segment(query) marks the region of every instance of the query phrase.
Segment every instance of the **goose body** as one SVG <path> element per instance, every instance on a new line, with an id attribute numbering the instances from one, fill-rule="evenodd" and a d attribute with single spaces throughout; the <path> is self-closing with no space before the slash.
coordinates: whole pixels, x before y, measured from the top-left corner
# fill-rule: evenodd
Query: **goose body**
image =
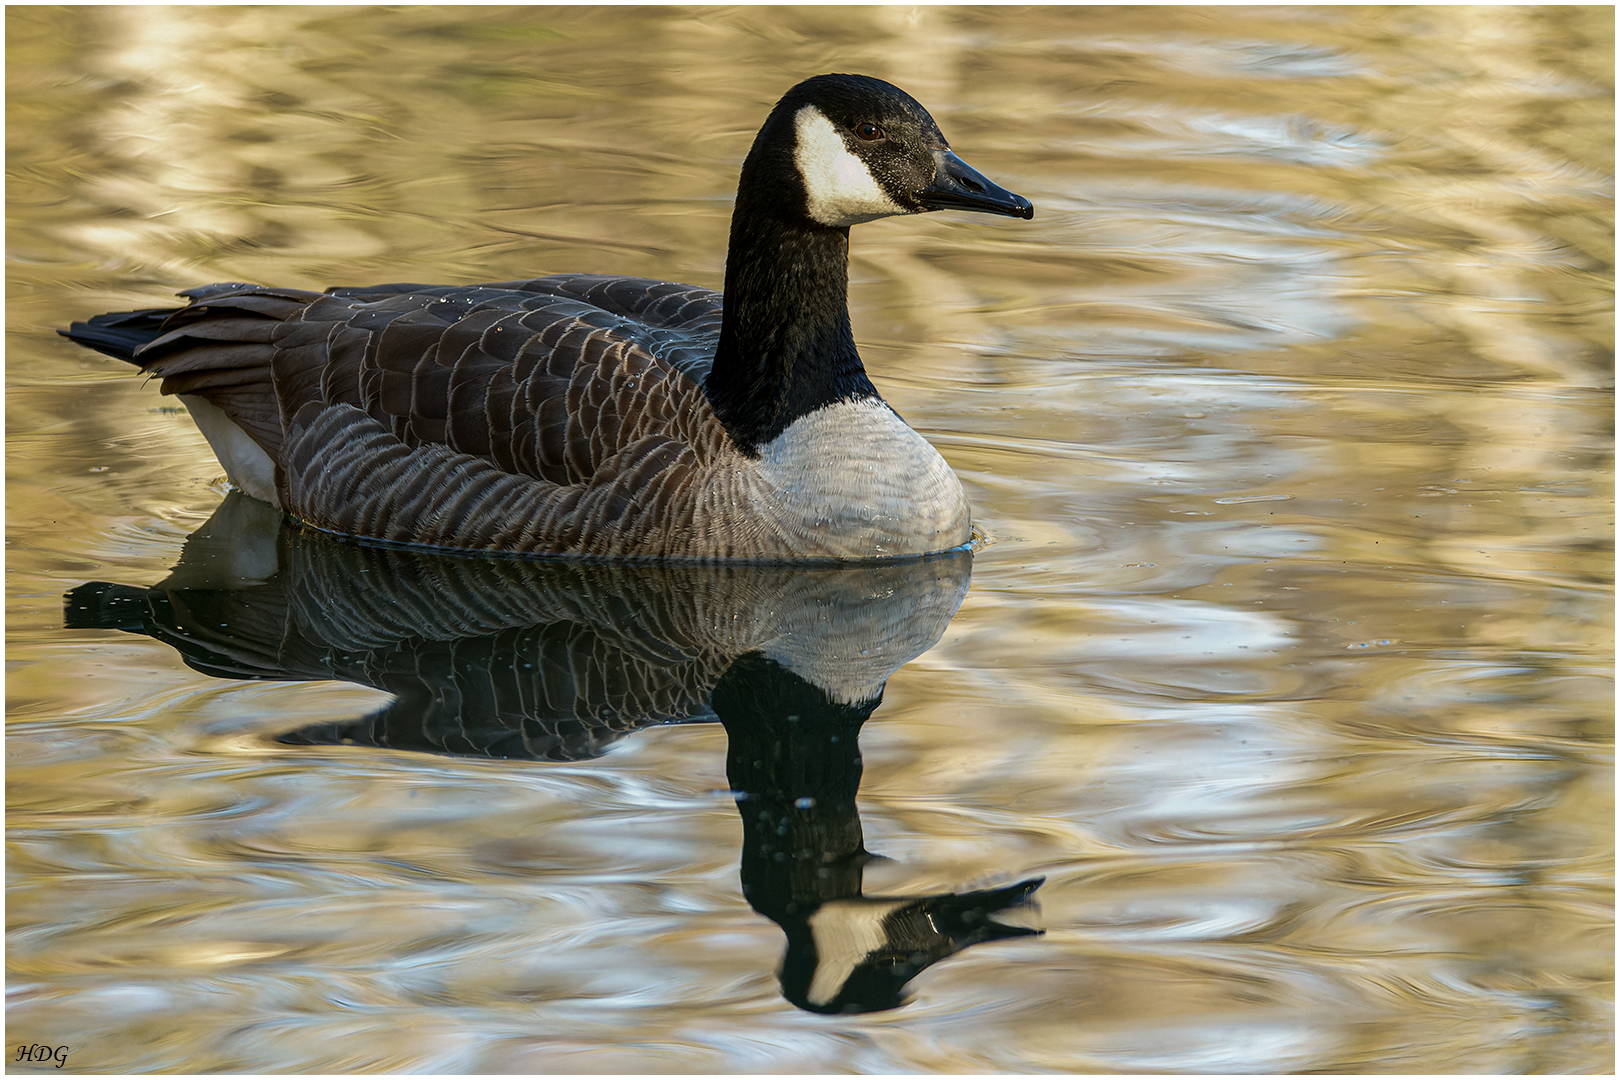
<path id="1" fill-rule="evenodd" d="M 76 341 L 139 365 L 186 405 L 235 486 L 317 529 L 362 538 L 451 549 L 666 560 L 836 560 L 920 555 L 950 549 L 970 540 L 971 518 L 959 481 L 934 449 L 887 405 L 867 377 L 851 335 L 847 309 L 848 228 L 878 217 L 953 207 L 1030 218 L 1029 202 L 989 182 L 956 157 L 925 110 L 895 86 L 862 76 L 828 75 L 796 85 L 773 109 L 743 165 L 732 223 L 725 292 L 639 278 L 570 274 L 477 286 L 390 285 L 310 291 L 224 283 L 189 290 L 187 307 L 102 315 L 63 332 Z"/>

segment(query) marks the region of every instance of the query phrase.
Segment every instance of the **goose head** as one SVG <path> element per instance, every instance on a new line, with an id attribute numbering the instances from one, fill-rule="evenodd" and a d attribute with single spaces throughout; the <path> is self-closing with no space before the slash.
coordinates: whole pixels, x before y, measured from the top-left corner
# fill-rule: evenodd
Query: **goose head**
<path id="1" fill-rule="evenodd" d="M 704 390 L 717 418 L 745 457 L 756 458 L 795 422 L 833 403 L 882 402 L 862 363 L 852 335 L 847 303 L 849 226 L 879 218 L 945 209 L 962 209 L 1028 219 L 1034 217 L 1031 202 L 989 181 L 955 155 L 929 113 L 909 95 L 881 79 L 831 73 L 811 78 L 790 89 L 772 109 L 743 163 L 732 220 L 725 280 L 723 324 Z M 941 505 L 962 499 L 953 480 L 926 497 Z M 931 470 L 939 456 L 918 439 L 919 458 Z M 824 451 L 795 458 L 800 464 L 826 458 Z M 820 473 L 841 484 L 829 469 Z"/>
<path id="2" fill-rule="evenodd" d="M 1028 200 L 993 183 L 957 156 L 926 109 L 902 90 L 876 77 L 831 73 L 803 81 L 783 96 L 764 125 L 744 166 L 744 189 L 751 174 L 770 181 L 759 185 L 798 196 L 777 203 L 819 226 L 841 228 L 889 216 L 955 209 L 1032 219 L 1034 206 Z"/>

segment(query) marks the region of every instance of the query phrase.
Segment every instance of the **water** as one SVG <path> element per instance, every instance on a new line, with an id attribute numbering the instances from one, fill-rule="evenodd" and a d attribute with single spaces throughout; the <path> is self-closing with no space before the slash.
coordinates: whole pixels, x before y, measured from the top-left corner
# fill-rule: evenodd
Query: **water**
<path id="1" fill-rule="evenodd" d="M 31 1045 L 69 1047 L 65 1071 L 686 1071 L 1607 1072 L 1611 1066 L 1610 465 L 1612 10 L 1603 7 L 1404 9 L 590 9 L 14 8 L 8 11 L 10 1056 Z M 1037 205 L 1033 223 L 941 214 L 856 228 L 851 316 L 875 383 L 962 475 L 988 547 L 899 583 L 855 582 L 818 615 L 764 586 L 661 585 L 640 580 L 589 586 L 664 621 L 613 618 L 550 578 L 473 589 L 459 572 L 219 520 L 221 472 L 187 418 L 126 370 L 55 337 L 52 328 L 99 311 L 164 304 L 174 289 L 226 279 L 310 287 L 391 280 L 474 282 L 592 269 L 719 285 L 734 173 L 764 110 L 797 77 L 835 69 L 889 77 L 929 106 L 964 159 Z M 792 892 L 731 790 L 788 791 L 728 760 L 746 746 L 809 761 L 820 753 L 709 701 L 723 676 L 765 697 L 819 688 L 824 736 L 859 728 L 860 769 L 833 754 L 815 806 L 765 799 L 778 824 L 849 856 L 819 902 L 944 896 L 1046 879 L 999 920 L 1045 932 L 970 945 L 911 978 L 898 1009 L 824 1016 L 789 1001 Z M 194 612 L 225 603 L 230 642 L 305 642 L 319 624 L 350 636 L 233 665 L 322 681 L 222 680 L 178 644 L 63 614 L 63 594 L 98 581 L 143 604 L 199 529 L 241 556 L 232 596 L 184 567 L 166 588 Z M 546 728 L 475 727 L 477 676 L 526 658 L 591 658 L 620 683 L 580 681 Z M 767 667 L 727 674 L 745 632 L 717 645 L 716 612 L 793 645 Z M 396 603 L 391 639 L 351 613 Z M 477 633 L 427 632 L 460 611 Z M 391 699 L 416 672 L 417 707 Z"/>

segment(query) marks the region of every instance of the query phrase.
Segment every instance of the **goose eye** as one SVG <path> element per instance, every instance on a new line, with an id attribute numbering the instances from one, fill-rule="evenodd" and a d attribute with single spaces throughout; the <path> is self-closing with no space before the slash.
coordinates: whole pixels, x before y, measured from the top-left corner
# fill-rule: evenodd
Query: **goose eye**
<path id="1" fill-rule="evenodd" d="M 855 127 L 855 133 L 861 140 L 871 142 L 884 138 L 884 130 L 869 122 L 864 122 Z"/>

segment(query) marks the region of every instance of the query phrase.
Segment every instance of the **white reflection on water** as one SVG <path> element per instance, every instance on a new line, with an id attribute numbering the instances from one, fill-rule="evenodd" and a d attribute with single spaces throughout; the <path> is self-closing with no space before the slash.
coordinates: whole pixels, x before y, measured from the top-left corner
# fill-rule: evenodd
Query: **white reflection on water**
<path id="1" fill-rule="evenodd" d="M 1612 14 L 1601 8 L 632 10 L 213 8 L 9 9 L 9 660 L 13 1035 L 75 1046 L 71 1068 L 116 1070 L 1590 1071 L 1610 1066 L 1610 463 Z M 584 763 L 491 762 L 271 741 L 291 726 L 353 722 L 387 703 L 377 692 L 328 683 L 227 684 L 182 668 L 167 646 L 61 624 L 60 594 L 86 581 L 156 582 L 220 500 L 216 468 L 193 428 L 126 373 L 54 339 L 52 328 L 101 310 L 161 303 L 174 288 L 231 278 L 310 286 L 386 280 L 493 281 L 564 269 L 602 269 L 718 285 L 735 169 L 762 110 L 799 75 L 852 68 L 897 81 L 927 103 L 964 156 L 1039 207 L 1017 234 L 942 215 L 865 226 L 854 234 L 852 315 L 875 381 L 962 475 L 992 544 L 975 558 L 973 587 L 940 644 L 892 677 L 862 740 L 861 816 L 869 893 L 930 894 L 1044 874 L 1034 937 L 967 950 L 921 974 L 905 1009 L 840 1020 L 793 1010 L 776 985 L 783 932 L 743 901 L 724 733 L 715 724 L 644 729 Z"/>

